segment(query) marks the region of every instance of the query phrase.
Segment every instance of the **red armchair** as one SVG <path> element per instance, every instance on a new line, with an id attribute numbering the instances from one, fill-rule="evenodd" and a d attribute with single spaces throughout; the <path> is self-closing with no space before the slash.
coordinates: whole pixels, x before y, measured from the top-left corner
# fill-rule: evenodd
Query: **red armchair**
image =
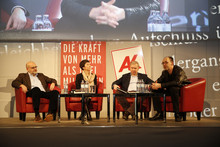
<path id="1" fill-rule="evenodd" d="M 16 87 L 15 89 L 16 106 L 16 111 L 19 112 L 19 116 L 20 120 L 21 120 L 25 121 L 26 119 L 26 113 L 34 113 L 32 97 L 26 97 L 26 95 L 22 90 L 21 88 L 17 89 Z M 40 101 L 39 113 L 40 112 L 44 113 L 43 114 L 43 118 L 45 118 L 45 113 L 48 112 L 49 104 L 49 100 L 45 98 L 41 98 Z M 55 86 L 54 90 L 56 90 L 60 92 L 60 89 L 59 88 Z M 50 85 L 51 84 L 48 84 L 48 88 Z"/>
<path id="2" fill-rule="evenodd" d="M 74 119 L 76 119 L 77 114 L 77 110 L 78 112 L 80 111 L 81 113 L 81 97 L 67 97 L 65 98 L 66 110 L 68 114 L 68 119 L 72 118 L 71 117 L 71 111 L 74 111 Z M 99 97 L 92 97 L 91 100 L 91 104 L 92 108 L 90 108 L 90 111 L 96 111 L 96 118 L 99 119 L 100 117 L 100 112 L 102 109 L 103 98 Z M 104 88 L 103 83 L 102 83 L 97 80 L 97 93 L 103 93 L 103 86 Z M 71 91 L 72 89 L 76 89 L 76 87 L 75 82 L 72 82 L 68 84 L 68 91 Z"/>
<path id="3" fill-rule="evenodd" d="M 181 88 L 179 102 L 179 111 L 183 113 L 183 119 L 185 122 L 186 118 L 186 113 L 189 112 L 197 112 L 197 120 L 200 120 L 201 114 L 201 113 L 203 110 L 204 98 L 205 94 L 206 80 L 203 78 L 193 78 L 189 79 L 192 83 Z M 173 107 L 172 103 L 171 98 L 170 96 L 166 96 L 166 111 L 169 112 L 173 112 Z M 163 109 L 164 111 L 163 102 L 163 98 L 161 98 L 162 111 Z"/>
<path id="4" fill-rule="evenodd" d="M 144 118 L 149 118 L 149 113 L 151 109 L 151 99 L 149 98 L 145 98 L 142 103 L 142 105 L 139 105 L 138 113 L 139 112 L 144 112 Z M 124 110 L 122 106 L 121 106 L 117 100 L 117 98 L 115 98 L 115 110 L 117 113 L 117 118 L 118 120 L 120 116 L 120 112 L 122 112 L 124 115 Z M 126 98 L 126 99 L 130 104 L 131 106 L 133 102 L 134 104 L 135 98 Z M 141 120 L 142 119 L 142 115 L 140 115 Z M 115 93 L 115 90 L 113 90 L 113 93 Z"/>

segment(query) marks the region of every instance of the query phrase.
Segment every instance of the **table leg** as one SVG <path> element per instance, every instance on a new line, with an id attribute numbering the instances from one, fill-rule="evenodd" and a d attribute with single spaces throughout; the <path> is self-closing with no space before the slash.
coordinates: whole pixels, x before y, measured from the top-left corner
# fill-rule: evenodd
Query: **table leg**
<path id="1" fill-rule="evenodd" d="M 138 115 L 137 111 L 138 107 L 137 105 L 138 103 L 137 104 L 138 98 L 137 94 L 135 94 L 135 120 L 137 125 L 138 123 Z"/>
<path id="2" fill-rule="evenodd" d="M 107 113 L 108 117 L 107 115 L 108 119 L 107 117 L 107 122 L 110 122 L 110 95 L 108 95 L 107 98 L 107 110 L 108 108 Z"/>
<path id="3" fill-rule="evenodd" d="M 85 96 L 86 95 L 82 94 L 82 103 L 81 116 L 82 114 L 81 124 L 84 124 L 85 118 L 85 114 L 84 116 L 85 110 L 84 102 L 85 98 Z"/>
<path id="4" fill-rule="evenodd" d="M 164 123 L 166 123 L 166 94 L 163 94 L 163 100 L 164 104 L 163 102 L 164 106 L 163 117 L 164 117 L 163 120 L 164 118 Z"/>
<path id="5" fill-rule="evenodd" d="M 143 113 L 143 99 L 145 98 L 141 97 L 140 108 L 141 106 L 140 119 L 141 120 L 143 120 L 143 115 L 142 117 Z"/>
<path id="6" fill-rule="evenodd" d="M 58 95 L 58 123 L 60 123 L 60 95 Z"/>
<path id="7" fill-rule="evenodd" d="M 113 122 L 115 122 L 115 95 L 113 95 Z"/>

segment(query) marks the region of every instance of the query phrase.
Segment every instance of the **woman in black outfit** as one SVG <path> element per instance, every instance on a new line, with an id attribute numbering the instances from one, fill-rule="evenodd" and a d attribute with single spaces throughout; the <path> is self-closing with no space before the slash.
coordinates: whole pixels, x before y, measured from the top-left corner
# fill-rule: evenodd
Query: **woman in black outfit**
<path id="1" fill-rule="evenodd" d="M 90 61 L 89 61 L 85 59 L 86 60 L 82 60 L 79 65 L 82 71 L 82 73 L 76 75 L 76 79 L 75 83 L 76 85 L 76 89 L 81 89 L 81 84 L 83 80 L 84 83 L 88 82 L 90 87 L 92 85 L 97 85 L 97 76 L 93 73 L 91 73 L 91 66 Z M 89 104 L 91 100 L 90 98 L 86 98 L 85 101 L 86 107 L 85 105 L 86 109 L 86 113 L 83 115 L 81 114 L 79 118 L 81 120 L 84 115 L 87 114 L 87 116 L 88 120 L 92 120 L 91 115 L 89 109 L 90 104 L 89 106 Z"/>

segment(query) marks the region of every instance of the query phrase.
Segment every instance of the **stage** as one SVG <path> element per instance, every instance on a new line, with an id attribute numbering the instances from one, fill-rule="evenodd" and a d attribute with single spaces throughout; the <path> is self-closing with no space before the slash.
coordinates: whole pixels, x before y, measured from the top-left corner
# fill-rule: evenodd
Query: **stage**
<path id="1" fill-rule="evenodd" d="M 45 121 L 40 123 L 33 122 L 33 118 L 28 118 L 25 122 L 21 121 L 17 118 L 0 118 L 0 145 L 3 147 L 10 146 L 60 146 L 64 147 L 69 146 L 129 146 L 184 146 L 205 146 L 203 147 L 212 146 L 219 146 L 220 118 L 203 118 L 199 121 L 195 118 L 189 118 L 185 121 L 179 122 L 175 122 L 173 118 L 168 118 L 166 123 L 159 121 L 139 120 L 137 126 L 134 121 L 130 119 L 126 121 L 122 119 L 116 119 L 115 124 L 112 119 L 108 123 L 106 118 L 97 119 L 93 119 L 93 121 L 89 121 L 89 124 L 86 123 L 82 125 L 80 121 L 72 119 L 62 118 L 60 124 L 58 121 L 46 122 Z"/>

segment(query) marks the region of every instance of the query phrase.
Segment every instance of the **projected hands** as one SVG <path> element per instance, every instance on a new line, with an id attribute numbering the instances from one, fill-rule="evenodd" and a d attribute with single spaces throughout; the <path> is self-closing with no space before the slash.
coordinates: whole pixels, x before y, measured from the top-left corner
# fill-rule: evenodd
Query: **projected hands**
<path id="1" fill-rule="evenodd" d="M 106 2 L 101 2 L 101 6 L 94 8 L 90 11 L 89 17 L 93 19 L 98 23 L 96 24 L 103 25 L 108 25 L 114 28 L 116 28 L 119 24 L 118 22 L 121 20 L 125 19 L 125 12 L 123 8 L 120 8 L 113 5 L 116 1 L 117 0 L 110 0 L 109 2 L 105 3 Z"/>
<path id="2" fill-rule="evenodd" d="M 20 30 L 24 28 L 26 24 L 27 20 L 24 12 L 21 8 L 15 8 L 9 19 L 7 23 L 6 30 Z"/>

